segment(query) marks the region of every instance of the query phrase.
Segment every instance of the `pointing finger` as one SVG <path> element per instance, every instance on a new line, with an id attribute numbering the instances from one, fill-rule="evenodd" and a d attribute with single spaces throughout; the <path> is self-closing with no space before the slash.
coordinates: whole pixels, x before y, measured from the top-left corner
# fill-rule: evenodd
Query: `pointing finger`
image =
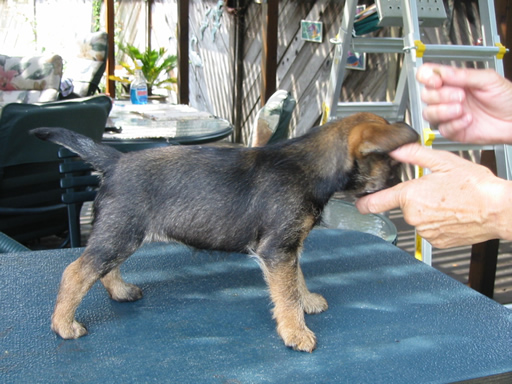
<path id="1" fill-rule="evenodd" d="M 400 195 L 403 184 L 399 184 L 393 187 L 383 190 L 361 198 L 357 200 L 355 204 L 360 213 L 364 214 L 375 213 L 380 213 L 388 211 L 395 208 L 400 208 Z"/>

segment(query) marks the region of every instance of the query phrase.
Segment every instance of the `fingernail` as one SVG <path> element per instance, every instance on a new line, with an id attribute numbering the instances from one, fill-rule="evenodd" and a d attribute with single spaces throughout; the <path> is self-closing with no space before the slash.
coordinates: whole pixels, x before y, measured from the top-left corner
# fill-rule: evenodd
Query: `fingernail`
<path id="1" fill-rule="evenodd" d="M 454 113 L 456 116 L 460 116 L 462 113 L 463 112 L 462 107 L 460 104 L 456 104 L 455 106 L 454 104 Z"/>
<path id="2" fill-rule="evenodd" d="M 453 92 L 450 96 L 450 100 L 453 101 L 458 102 L 462 102 L 464 97 L 463 93 L 461 92 L 455 91 L 457 92 Z"/>
<path id="3" fill-rule="evenodd" d="M 427 67 L 422 67 L 418 74 L 418 75 L 420 79 L 421 80 L 425 81 L 431 78 L 433 74 L 433 72 L 431 68 Z"/>

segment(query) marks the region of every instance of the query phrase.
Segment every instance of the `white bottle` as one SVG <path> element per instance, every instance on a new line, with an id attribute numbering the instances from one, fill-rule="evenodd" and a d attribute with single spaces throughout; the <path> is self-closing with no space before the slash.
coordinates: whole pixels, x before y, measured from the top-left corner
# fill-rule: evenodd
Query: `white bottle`
<path id="1" fill-rule="evenodd" d="M 139 60 L 135 60 L 135 77 L 131 84 L 130 92 L 130 96 L 132 104 L 147 104 L 148 98 L 148 94 L 147 81 L 144 76 L 142 72 L 142 62 Z"/>

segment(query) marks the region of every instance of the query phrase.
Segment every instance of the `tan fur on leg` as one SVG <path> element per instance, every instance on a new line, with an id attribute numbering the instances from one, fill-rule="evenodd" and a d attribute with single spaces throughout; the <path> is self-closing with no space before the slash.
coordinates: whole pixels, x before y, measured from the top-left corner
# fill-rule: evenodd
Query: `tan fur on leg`
<path id="1" fill-rule="evenodd" d="M 277 324 L 277 331 L 284 341 L 286 345 L 300 351 L 312 352 L 316 347 L 316 338 L 313 332 L 306 326 L 304 316 L 304 311 L 301 304 L 301 293 L 299 292 L 297 267 L 296 260 L 292 263 L 283 263 L 271 270 L 267 269 L 265 273 L 270 292 L 271 298 L 274 304 L 273 314 Z"/>
<path id="2" fill-rule="evenodd" d="M 319 294 L 310 292 L 307 287 L 300 265 L 297 265 L 297 272 L 298 278 L 297 282 L 300 295 L 300 299 L 301 305 L 305 313 L 310 314 L 315 314 L 320 313 L 328 309 L 328 304 L 324 297 Z"/>
<path id="3" fill-rule="evenodd" d="M 102 283 L 107 290 L 109 294 L 112 299 L 120 302 L 133 301 L 139 300 L 142 296 L 142 290 L 136 286 L 132 284 L 126 283 L 122 278 L 119 266 L 110 272 L 101 279 Z"/>
<path id="4" fill-rule="evenodd" d="M 87 334 L 86 328 L 74 319 L 76 310 L 83 298 L 92 286 L 98 279 L 99 276 L 92 272 L 90 267 L 84 263 L 84 258 L 82 256 L 67 267 L 63 274 L 55 308 L 52 318 L 52 330 L 65 339 L 75 339 Z"/>

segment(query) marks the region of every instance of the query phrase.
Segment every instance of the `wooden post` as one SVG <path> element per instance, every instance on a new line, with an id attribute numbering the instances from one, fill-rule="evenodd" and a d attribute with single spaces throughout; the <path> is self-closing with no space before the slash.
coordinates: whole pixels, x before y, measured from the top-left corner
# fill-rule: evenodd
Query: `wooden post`
<path id="1" fill-rule="evenodd" d="M 245 30 L 246 29 L 245 16 L 247 8 L 247 4 L 246 0 L 236 0 L 235 17 L 234 42 L 234 63 L 235 85 L 235 90 L 233 93 L 233 106 L 234 110 L 233 114 L 234 120 L 233 142 L 238 143 L 242 142 L 243 109 L 243 92 L 244 70 L 244 62 L 243 64 L 244 54 Z"/>
<path id="2" fill-rule="evenodd" d="M 477 291 L 490 298 L 493 298 L 497 265 L 497 261 L 500 241 L 495 239 L 472 245 L 469 273 L 469 286 Z M 483 150 L 481 153 L 481 164 L 489 168 L 495 174 L 497 173 L 496 160 L 494 150 Z"/>
<path id="3" fill-rule="evenodd" d="M 147 32 L 146 39 L 146 46 L 148 50 L 151 50 L 151 46 L 152 46 L 151 42 L 152 24 L 152 10 L 153 0 L 146 0 L 146 27 L 147 29 L 146 34 Z"/>
<path id="4" fill-rule="evenodd" d="M 108 78 L 110 75 L 114 75 L 115 65 L 115 56 L 114 33 L 114 0 L 105 0 L 106 27 L 106 31 L 108 35 L 108 39 L 107 44 L 108 44 L 107 55 L 108 55 L 106 63 L 106 74 L 107 78 L 106 83 L 106 92 L 111 98 L 115 98 L 115 81 Z"/>
<path id="5" fill-rule="evenodd" d="M 501 43 L 510 49 L 512 45 L 512 0 L 495 0 L 496 19 L 498 30 L 500 37 Z M 504 67 L 505 77 L 510 80 L 512 80 L 512 53 L 508 52 L 510 53 L 505 54 L 503 61 L 504 63 Z"/>
<path id="6" fill-rule="evenodd" d="M 264 0 L 262 3 L 262 39 L 263 43 L 262 52 L 262 74 L 261 97 L 261 105 L 263 106 L 270 97 L 276 90 L 277 58 L 278 32 L 278 22 L 279 0 Z"/>
<path id="7" fill-rule="evenodd" d="M 506 15 L 506 35 L 505 42 L 506 46 L 510 49 L 512 45 L 512 1 L 508 0 L 507 2 Z M 509 53 L 504 56 L 504 69 L 505 75 L 507 79 L 512 80 L 512 53 Z"/>
<path id="8" fill-rule="evenodd" d="M 177 51 L 178 61 L 178 103 L 183 104 L 189 104 L 189 0 L 178 0 L 178 37 L 177 35 L 178 43 Z"/>

